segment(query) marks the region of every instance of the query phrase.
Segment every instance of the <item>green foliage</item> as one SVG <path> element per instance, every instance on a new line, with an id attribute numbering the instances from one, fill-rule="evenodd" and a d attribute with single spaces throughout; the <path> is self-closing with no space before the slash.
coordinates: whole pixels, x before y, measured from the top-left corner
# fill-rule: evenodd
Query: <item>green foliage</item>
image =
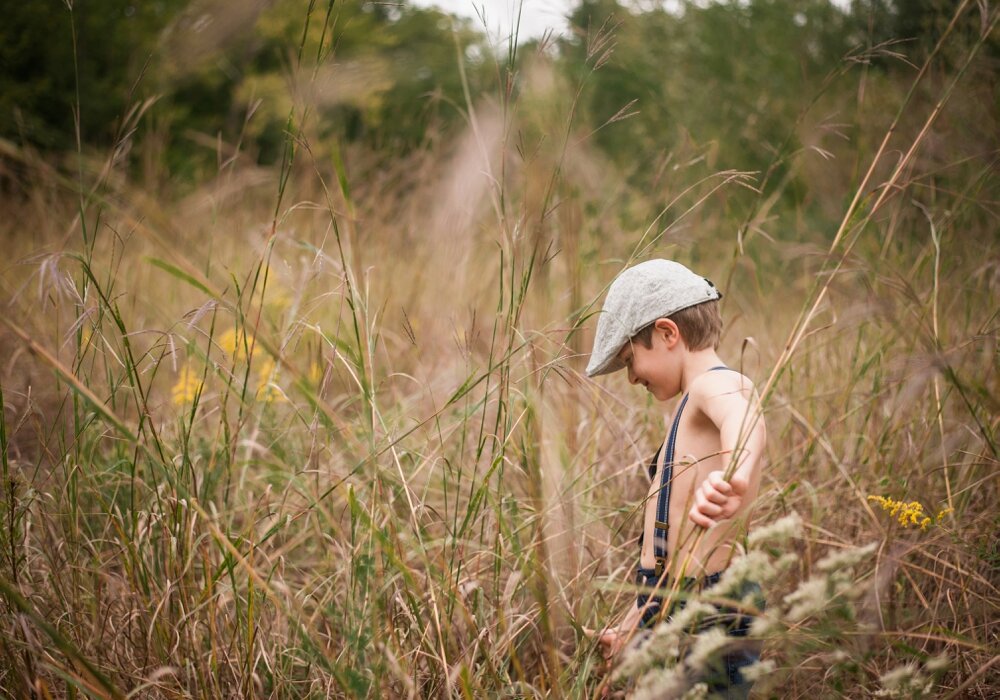
<path id="1" fill-rule="evenodd" d="M 373 3 L 337 3 L 312 0 L 237 3 L 220 0 L 170 0 L 131 4 L 78 1 L 70 8 L 55 0 L 11 6 L 0 31 L 0 137 L 57 152 L 76 149 L 74 112 L 79 104 L 81 145 L 102 147 L 122 139 L 119 124 L 131 106 L 150 96 L 158 98 L 137 132 L 146 156 L 185 180 L 197 180 L 217 167 L 216 143 L 240 144 L 261 162 L 272 163 L 280 157 L 289 111 L 297 105 L 312 114 L 324 139 L 360 141 L 394 152 L 409 149 L 460 119 L 464 100 L 457 55 L 468 61 L 470 87 L 475 95 L 483 89 L 487 46 L 468 21 L 454 19 L 436 10 Z"/>
<path id="2" fill-rule="evenodd" d="M 157 0 L 153 2 L 103 2 L 99 0 L 77 0 L 69 10 L 67 4 L 58 0 L 39 0 L 31 2 L 4 2 L 3 20 L 0 24 L 0 137 L 25 142 L 48 149 L 63 150 L 75 147 L 74 111 L 79 90 L 80 137 L 84 143 L 107 144 L 113 139 L 115 129 L 130 102 L 132 88 L 147 62 L 159 32 L 184 4 L 186 0 Z"/>
<path id="3" fill-rule="evenodd" d="M 636 14 L 612 0 L 586 0 L 570 17 L 578 35 L 564 45 L 572 67 L 579 65 L 587 46 L 583 38 L 608 21 L 617 26 L 614 50 L 607 64 L 592 77 L 585 96 L 589 122 L 599 126 L 633 100 L 638 114 L 623 124 L 603 129 L 597 137 L 603 148 L 642 183 L 650 181 L 654 163 L 670 152 L 688 150 L 707 157 L 706 167 L 763 171 L 796 144 L 794 127 L 806 94 L 815 90 L 859 38 L 850 18 L 826 1 L 757 0 L 747 3 L 684 4 L 683 12 L 673 13 L 660 8 Z"/>
<path id="4" fill-rule="evenodd" d="M 903 50 L 909 55 L 924 55 L 931 51 L 946 29 L 963 0 L 852 0 L 851 11 L 868 30 L 872 45 L 887 42 L 903 42 Z M 984 26 L 985 15 L 984 6 L 980 5 L 976 11 L 968 12 L 959 20 L 959 40 L 950 42 L 950 51 L 958 54 L 971 43 Z M 1000 39 L 995 37 L 988 45 L 988 49 L 995 57 L 1000 47 Z"/>
<path id="5" fill-rule="evenodd" d="M 314 9 L 301 52 L 306 70 L 297 75 L 290 47 L 298 45 L 310 0 L 284 0 L 262 16 L 255 33 L 259 45 L 250 66 L 236 88 L 236 100 L 245 110 L 256 97 L 266 97 L 263 114 L 258 112 L 248 126 L 251 134 L 269 144 L 280 137 L 289 109 L 296 97 L 316 113 L 321 137 L 365 142 L 392 156 L 419 144 L 439 127 L 456 122 L 461 113 L 454 106 L 464 102 L 457 55 L 485 56 L 487 49 L 482 38 L 466 21 L 455 19 L 438 11 L 407 6 L 392 7 L 371 3 L 332 5 L 327 17 L 325 7 Z M 470 71 L 471 88 L 476 95 L 486 86 L 482 69 Z M 311 82 L 310 91 L 303 95 L 296 86 Z"/>
<path id="6" fill-rule="evenodd" d="M 220 161 L 219 142 L 236 146 L 262 164 L 280 159 L 289 115 L 296 108 L 313 123 L 312 143 L 362 142 L 389 158 L 450 133 L 462 121 L 465 102 L 459 58 L 473 99 L 490 89 L 497 65 L 490 47 L 472 23 L 432 9 L 372 2 L 177 0 L 136 3 L 47 0 L 10 5 L 0 32 L 0 137 L 56 152 L 76 148 L 74 113 L 78 106 L 82 145 L 106 146 L 121 138 L 122 115 L 144 98 L 157 97 L 133 138 L 147 171 L 164 164 L 172 175 L 191 182 L 215 171 Z M 857 0 L 846 10 L 826 0 L 682 3 L 679 10 L 645 9 L 611 0 L 583 0 L 570 14 L 570 37 L 561 41 L 554 60 L 564 74 L 583 88 L 577 122 L 595 133 L 596 144 L 638 185 L 655 185 L 664 157 L 699 161 L 705 173 L 720 169 L 753 170 L 779 180 L 787 174 L 787 156 L 801 146 L 797 120 L 828 77 L 844 68 L 843 56 L 899 38 L 913 39 L 891 49 L 916 56 L 932 46 L 957 3 L 953 0 Z M 799 200 L 807 188 L 797 174 L 785 183 L 785 196 Z M 882 71 L 902 63 L 885 52 L 869 59 Z M 979 13 L 969 11 L 963 20 L 965 34 L 975 35 Z M 603 30 L 611 30 L 610 42 L 594 42 Z"/>

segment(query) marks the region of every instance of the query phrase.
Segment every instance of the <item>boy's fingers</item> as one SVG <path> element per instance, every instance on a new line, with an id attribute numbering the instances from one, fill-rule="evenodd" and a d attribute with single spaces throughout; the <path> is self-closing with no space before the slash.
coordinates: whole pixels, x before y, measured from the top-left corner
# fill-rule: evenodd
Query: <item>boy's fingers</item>
<path id="1" fill-rule="evenodd" d="M 705 483 L 695 492 L 694 497 L 695 503 L 700 505 L 705 504 L 710 506 L 714 506 L 720 510 L 730 498 L 712 488 L 711 484 Z M 709 516 L 714 514 L 708 511 Z"/>
<path id="2" fill-rule="evenodd" d="M 616 654 L 619 649 L 621 640 L 618 633 L 613 631 L 604 631 L 599 636 L 599 640 L 601 647 L 602 654 L 605 659 L 610 659 Z"/>
<path id="3" fill-rule="evenodd" d="M 697 507 L 693 507 L 689 514 L 689 519 L 697 525 L 707 529 L 712 527 L 716 522 L 702 514 L 698 511 Z"/>
<path id="4" fill-rule="evenodd" d="M 700 490 L 695 494 L 696 510 L 702 514 L 711 517 L 719 515 L 723 510 L 722 506 L 717 503 L 710 500 L 716 494 L 706 495 L 704 491 Z M 722 497 L 722 502 L 725 503 L 725 497 Z"/>
<path id="5" fill-rule="evenodd" d="M 708 484 L 705 484 L 704 488 L 698 492 L 703 493 L 706 500 L 712 503 L 722 506 L 726 504 L 731 496 L 720 492 Z"/>
<path id="6" fill-rule="evenodd" d="M 692 513 L 691 519 L 694 523 L 696 525 L 707 530 L 711 528 L 715 523 L 713 520 L 704 517 L 699 515 L 697 516 Z"/>
<path id="7" fill-rule="evenodd" d="M 715 489 L 723 494 L 730 494 L 733 490 L 733 485 L 726 481 L 724 477 L 724 472 L 720 471 L 714 471 L 708 475 L 707 480 Z"/>

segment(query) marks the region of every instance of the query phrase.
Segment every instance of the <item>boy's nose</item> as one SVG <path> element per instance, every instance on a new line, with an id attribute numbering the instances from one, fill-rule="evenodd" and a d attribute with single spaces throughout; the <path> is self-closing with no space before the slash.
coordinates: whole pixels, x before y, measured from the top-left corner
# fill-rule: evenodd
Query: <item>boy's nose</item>
<path id="1" fill-rule="evenodd" d="M 634 385 L 638 383 L 638 378 L 635 374 L 630 364 L 627 368 L 629 382 Z"/>

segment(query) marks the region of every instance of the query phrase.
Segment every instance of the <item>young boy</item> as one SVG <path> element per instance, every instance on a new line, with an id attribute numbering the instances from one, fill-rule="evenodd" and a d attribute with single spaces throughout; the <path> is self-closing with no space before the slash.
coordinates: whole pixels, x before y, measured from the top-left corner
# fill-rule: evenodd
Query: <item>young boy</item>
<path id="1" fill-rule="evenodd" d="M 637 631 L 671 615 L 654 589 L 671 590 L 677 577 L 683 577 L 680 591 L 702 590 L 716 583 L 733 555 L 734 543 L 758 490 L 766 433 L 753 384 L 742 374 L 725 366 L 716 353 L 722 328 L 718 300 L 722 297 L 712 283 L 673 261 L 651 260 L 625 270 L 611 285 L 598 324 L 587 374 L 592 377 L 625 368 L 630 382 L 642 386 L 661 402 L 683 394 L 670 420 L 668 435 L 649 468 L 651 483 L 645 504 L 637 582 L 650 590 L 640 596 L 619 624 L 606 629 L 598 636 L 607 656 L 613 656 Z M 731 697 L 743 697 L 750 688 L 738 671 L 757 657 L 744 649 L 727 655 L 723 677 L 712 679 L 710 690 Z M 737 621 L 727 629 L 730 635 L 745 636 L 750 621 L 746 616 L 730 615 Z"/>

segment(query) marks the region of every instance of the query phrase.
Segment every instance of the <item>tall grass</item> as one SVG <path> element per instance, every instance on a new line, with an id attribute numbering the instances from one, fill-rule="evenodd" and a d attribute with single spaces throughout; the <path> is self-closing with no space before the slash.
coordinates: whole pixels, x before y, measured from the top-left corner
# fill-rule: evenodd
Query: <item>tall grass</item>
<path id="1" fill-rule="evenodd" d="M 495 103 L 466 103 L 467 136 L 378 167 L 359 147 L 328 148 L 307 103 L 291 111 L 286 157 L 273 173 L 234 157 L 193 193 L 175 199 L 130 183 L 120 163 L 80 152 L 80 174 L 68 178 L 24 150 L 4 144 L 4 158 L 26 175 L 24 193 L 6 198 L 2 390 L 0 523 L 0 686 L 9 697 L 559 697 L 591 696 L 608 683 L 599 655 L 580 630 L 603 625 L 629 603 L 645 463 L 662 434 L 661 407 L 633 395 L 623 381 L 586 381 L 581 371 L 603 287 L 632 259 L 673 256 L 726 283 L 724 356 L 765 387 L 770 456 L 754 520 L 762 526 L 794 511 L 803 522 L 799 536 L 764 551 L 781 564 L 766 592 L 772 619 L 765 654 L 774 667 L 760 685 L 777 697 L 856 696 L 879 691 L 989 698 L 997 689 L 997 322 L 996 151 L 963 141 L 960 128 L 934 118 L 972 111 L 968 76 L 919 73 L 910 92 L 883 92 L 900 114 L 880 146 L 827 142 L 819 125 L 821 148 L 783 155 L 805 174 L 863 163 L 867 175 L 809 193 L 844 223 L 832 239 L 802 224 L 816 209 L 787 204 L 779 184 L 688 166 L 671 172 L 668 194 L 628 191 L 592 149 L 574 117 L 579 86 L 565 84 L 539 54 L 521 95 L 501 90 Z M 868 496 L 918 503 L 934 522 L 905 526 Z M 759 186 L 748 216 L 734 217 L 722 203 L 745 183 Z M 857 130 L 868 135 L 883 105 L 859 101 Z M 607 30 L 590 38 L 591 68 L 607 60 Z M 829 556 L 871 543 L 867 557 L 831 566 Z M 616 212 L 625 207 L 649 229 L 624 229 Z M 830 585 L 811 608 L 800 608 L 817 580 Z M 497 74 L 514 69 L 514 43 Z M 924 674 L 908 686 L 890 673 Z M 802 113 L 806 130 L 822 99 Z"/>

